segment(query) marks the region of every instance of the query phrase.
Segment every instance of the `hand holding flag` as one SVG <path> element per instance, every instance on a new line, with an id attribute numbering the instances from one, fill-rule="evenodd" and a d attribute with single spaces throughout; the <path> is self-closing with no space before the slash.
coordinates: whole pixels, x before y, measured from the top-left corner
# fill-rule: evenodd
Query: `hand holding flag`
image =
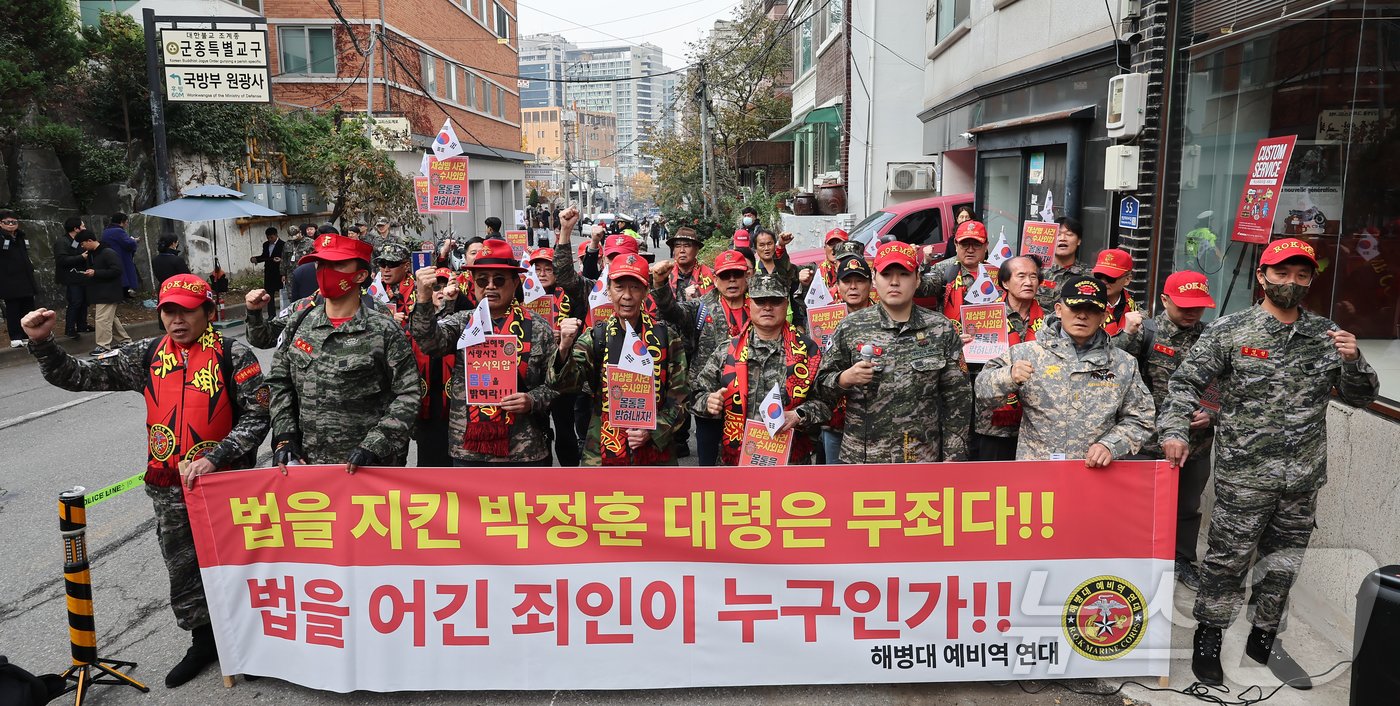
<path id="1" fill-rule="evenodd" d="M 472 314 L 470 322 L 463 330 L 457 344 L 458 350 L 484 343 L 492 325 L 489 305 L 489 301 L 483 298 Z"/>
<path id="2" fill-rule="evenodd" d="M 644 341 L 642 341 L 632 326 L 630 322 L 624 320 L 625 332 L 621 355 L 617 366 L 621 369 L 641 375 L 650 376 L 654 374 L 654 361 Z"/>
<path id="3" fill-rule="evenodd" d="M 782 390 L 780 384 L 775 384 L 764 398 L 760 404 L 760 411 L 761 419 L 770 436 L 775 438 L 784 424 L 785 414 L 782 399 Z"/>

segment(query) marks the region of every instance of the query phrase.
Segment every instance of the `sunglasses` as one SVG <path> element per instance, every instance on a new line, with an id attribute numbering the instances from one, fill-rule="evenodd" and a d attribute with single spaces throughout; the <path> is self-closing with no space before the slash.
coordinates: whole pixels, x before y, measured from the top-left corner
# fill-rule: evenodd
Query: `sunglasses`
<path id="1" fill-rule="evenodd" d="M 715 274 L 717 278 L 725 280 L 747 277 L 747 271 L 730 270 Z"/>
<path id="2" fill-rule="evenodd" d="M 375 263 L 381 269 L 392 269 L 404 265 L 407 261 L 392 261 L 380 260 Z"/>
<path id="3" fill-rule="evenodd" d="M 509 278 L 503 274 L 495 274 L 491 275 L 483 274 L 477 274 L 472 277 L 473 281 L 477 287 L 486 288 L 489 286 L 493 286 L 498 289 L 504 287 Z"/>
<path id="4" fill-rule="evenodd" d="M 0 220 L 0 224 L 7 225 L 17 225 L 19 222 L 15 219 L 6 219 L 4 220 Z"/>

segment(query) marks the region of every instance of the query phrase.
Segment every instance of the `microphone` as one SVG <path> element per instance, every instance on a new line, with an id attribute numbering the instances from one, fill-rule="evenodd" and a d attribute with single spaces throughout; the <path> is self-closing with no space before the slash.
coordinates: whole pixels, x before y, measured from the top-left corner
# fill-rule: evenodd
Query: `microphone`
<path id="1" fill-rule="evenodd" d="M 880 359 L 883 353 L 882 349 L 866 342 L 859 347 L 859 355 L 861 360 L 865 362 L 871 363 L 877 372 L 882 370 Z"/>

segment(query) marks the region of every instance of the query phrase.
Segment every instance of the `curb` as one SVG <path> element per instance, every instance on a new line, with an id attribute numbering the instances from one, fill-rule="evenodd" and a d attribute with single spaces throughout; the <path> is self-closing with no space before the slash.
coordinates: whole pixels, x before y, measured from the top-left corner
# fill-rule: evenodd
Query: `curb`
<path id="1" fill-rule="evenodd" d="M 61 335 L 56 336 L 55 340 L 61 347 L 75 357 L 88 358 L 88 354 L 96 345 L 91 334 L 85 334 L 78 341 L 71 340 Z M 159 335 L 160 331 L 155 320 L 126 324 L 127 333 L 134 341 Z M 7 367 L 35 360 L 25 348 L 6 348 L 0 349 L 0 367 Z M 225 305 L 224 316 L 225 326 L 216 326 L 218 330 L 225 331 L 230 327 L 242 325 L 246 312 L 246 305 L 240 301 L 235 305 Z"/>

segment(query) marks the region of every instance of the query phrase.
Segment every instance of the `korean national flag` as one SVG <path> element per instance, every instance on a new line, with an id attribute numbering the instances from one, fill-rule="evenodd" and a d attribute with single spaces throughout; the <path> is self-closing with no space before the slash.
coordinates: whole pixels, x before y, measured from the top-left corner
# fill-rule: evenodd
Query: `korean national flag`
<path id="1" fill-rule="evenodd" d="M 540 282 L 535 266 L 527 263 L 528 267 L 523 283 L 524 303 L 529 303 L 544 297 L 548 294 Z"/>
<path id="2" fill-rule="evenodd" d="M 456 135 L 449 118 L 444 123 L 433 143 L 432 148 L 437 159 L 441 160 L 464 154 L 464 151 Z"/>
<path id="3" fill-rule="evenodd" d="M 607 290 L 607 284 L 609 273 L 609 269 L 605 267 L 602 271 L 598 279 L 594 284 L 588 295 L 588 307 L 592 309 L 610 302 Z"/>
<path id="4" fill-rule="evenodd" d="M 374 300 L 382 304 L 388 305 L 390 301 L 386 288 L 382 280 L 382 275 L 376 275 L 368 287 L 368 292 Z"/>
<path id="5" fill-rule="evenodd" d="M 822 277 L 814 274 L 804 300 L 806 305 L 810 309 L 830 305 L 833 301 L 830 290 Z"/>
<path id="6" fill-rule="evenodd" d="M 776 384 L 764 398 L 760 404 L 761 420 L 771 437 L 775 437 L 784 422 L 785 412 L 782 399 L 782 390 L 780 385 Z"/>
<path id="7" fill-rule="evenodd" d="M 1043 222 L 1054 222 L 1055 218 L 1054 213 L 1054 202 L 1053 191 L 1047 190 L 1043 208 L 1039 214 Z"/>
<path id="8" fill-rule="evenodd" d="M 872 261 L 876 258 L 878 250 L 880 244 L 879 239 L 876 234 L 872 234 L 864 249 L 864 257 L 868 260 Z"/>
<path id="9" fill-rule="evenodd" d="M 982 266 L 977 277 L 970 285 L 964 298 L 967 304 L 986 304 L 998 301 L 1000 295 L 1000 291 L 988 273 L 988 269 Z"/>
<path id="10" fill-rule="evenodd" d="M 430 166 L 433 160 L 433 157 L 427 153 L 423 153 L 420 165 L 420 175 L 424 176 L 428 176 Z"/>
<path id="11" fill-rule="evenodd" d="M 1000 267 L 1001 264 L 1013 256 L 1013 252 L 1005 237 L 1005 229 L 1003 225 L 998 240 L 989 253 L 987 263 L 995 267 Z"/>
<path id="12" fill-rule="evenodd" d="M 491 318 L 488 299 L 483 298 L 472 314 L 470 322 L 463 330 L 457 344 L 459 350 L 484 343 L 491 326 Z"/>
<path id="13" fill-rule="evenodd" d="M 624 321 L 625 333 L 622 350 L 618 365 L 621 369 L 641 375 L 650 376 L 654 374 L 654 361 L 644 342 L 639 336 L 628 321 Z"/>

